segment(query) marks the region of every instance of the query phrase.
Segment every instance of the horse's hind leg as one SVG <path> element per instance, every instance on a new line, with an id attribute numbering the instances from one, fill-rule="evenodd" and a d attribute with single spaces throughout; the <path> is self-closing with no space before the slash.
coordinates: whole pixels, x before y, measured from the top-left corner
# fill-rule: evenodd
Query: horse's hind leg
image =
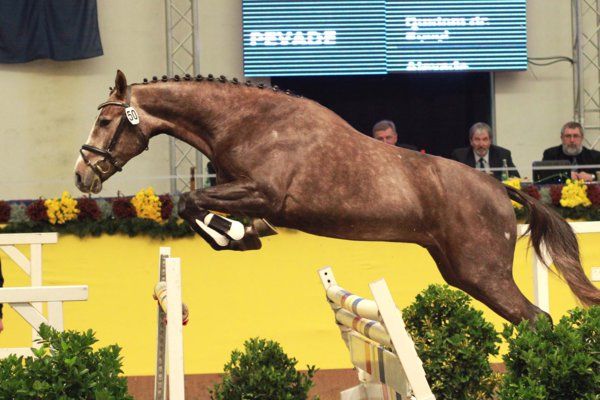
<path id="1" fill-rule="evenodd" d="M 533 321 L 541 314 L 546 314 L 529 301 L 518 288 L 512 275 L 512 250 L 487 253 L 485 248 L 474 246 L 464 246 L 458 251 L 446 251 L 442 246 L 434 245 L 428 248 L 445 280 L 451 285 L 464 291 L 485 304 L 495 312 L 515 325 L 525 319 Z M 464 253 L 465 248 L 478 250 L 471 254 Z"/>

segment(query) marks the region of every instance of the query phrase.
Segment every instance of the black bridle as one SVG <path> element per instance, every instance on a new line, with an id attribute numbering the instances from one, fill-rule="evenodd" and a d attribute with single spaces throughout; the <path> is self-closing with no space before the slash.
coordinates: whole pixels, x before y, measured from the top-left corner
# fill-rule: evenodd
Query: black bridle
<path id="1" fill-rule="evenodd" d="M 149 139 L 144 135 L 139 126 L 139 117 L 136 111 L 130 105 L 131 91 L 131 87 L 127 86 L 126 102 L 114 101 L 108 101 L 103 103 L 98 106 L 98 110 L 111 105 L 123 107 L 123 112 L 118 125 L 106 149 L 102 149 L 91 145 L 85 144 L 81 146 L 80 153 L 83 160 L 99 177 L 103 174 L 109 173 L 109 169 L 104 170 L 100 167 L 100 163 L 108 162 L 112 167 L 118 171 L 122 171 L 122 166 L 118 166 L 118 161 L 111 152 L 118 141 L 127 123 L 133 124 L 134 131 L 141 140 L 143 146 L 143 150 L 148 150 L 148 143 Z M 104 157 L 93 163 L 85 155 L 84 150 Z M 131 122 L 130 117 L 137 120 L 138 124 Z"/>

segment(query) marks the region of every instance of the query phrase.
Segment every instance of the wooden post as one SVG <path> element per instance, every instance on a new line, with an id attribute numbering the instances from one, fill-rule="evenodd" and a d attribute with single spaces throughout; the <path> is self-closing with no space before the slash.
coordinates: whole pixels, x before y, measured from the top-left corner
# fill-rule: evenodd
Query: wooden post
<path id="1" fill-rule="evenodd" d="M 196 169 L 193 165 L 190 169 L 190 191 L 192 191 L 196 190 L 196 180 L 195 176 L 196 172 Z"/>

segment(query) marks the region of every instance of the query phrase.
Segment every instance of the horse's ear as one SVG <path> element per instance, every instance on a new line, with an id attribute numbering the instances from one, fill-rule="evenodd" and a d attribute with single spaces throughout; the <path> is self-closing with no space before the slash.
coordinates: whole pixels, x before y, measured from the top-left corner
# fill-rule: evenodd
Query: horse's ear
<path id="1" fill-rule="evenodd" d="M 117 94 L 121 97 L 125 96 L 127 86 L 127 82 L 126 78 L 124 74 L 121 70 L 117 70 L 117 72 L 115 80 L 115 87 Z"/>

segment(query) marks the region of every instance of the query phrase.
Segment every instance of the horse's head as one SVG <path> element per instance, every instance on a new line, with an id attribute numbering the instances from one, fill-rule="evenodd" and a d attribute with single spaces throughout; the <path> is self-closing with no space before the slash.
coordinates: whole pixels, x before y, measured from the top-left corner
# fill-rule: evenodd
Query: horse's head
<path id="1" fill-rule="evenodd" d="M 127 83 L 125 75 L 119 69 L 115 81 L 115 88 L 111 90 L 108 100 L 98 106 L 100 112 L 93 126 L 86 143 L 81 148 L 75 167 L 75 184 L 83 192 L 99 193 L 102 187 L 102 182 L 117 172 L 132 158 L 147 149 L 149 137 L 140 127 L 140 118 L 136 110 L 131 103 L 131 88 Z"/>

